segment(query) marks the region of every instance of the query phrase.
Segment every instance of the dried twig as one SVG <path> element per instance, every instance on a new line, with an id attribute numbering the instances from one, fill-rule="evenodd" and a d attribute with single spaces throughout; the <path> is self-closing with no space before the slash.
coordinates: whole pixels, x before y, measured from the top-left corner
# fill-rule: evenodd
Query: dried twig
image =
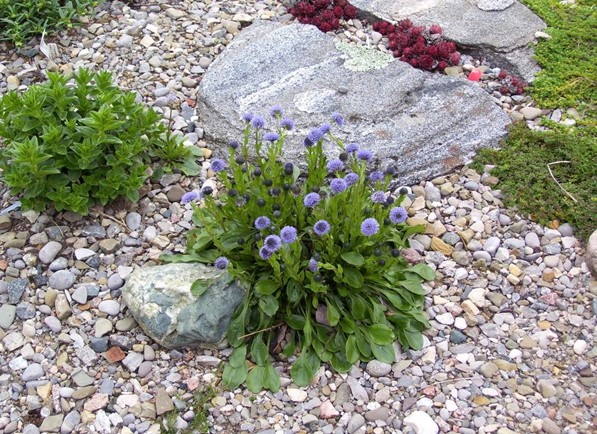
<path id="1" fill-rule="evenodd" d="M 547 164 L 547 167 L 550 175 L 554 181 L 567 196 L 569 197 L 576 203 L 578 202 L 570 193 L 566 191 L 558 181 L 553 174 L 550 166 L 553 164 L 557 164 L 572 163 L 569 161 L 555 161 L 557 162 L 552 162 Z"/>
<path id="2" fill-rule="evenodd" d="M 125 222 L 110 215 L 105 213 L 102 211 L 98 210 L 94 210 L 94 212 L 96 212 L 100 215 L 113 221 L 121 225 L 122 225 L 125 230 L 128 230 L 128 228 Z"/>
<path id="3" fill-rule="evenodd" d="M 272 330 L 283 325 L 285 323 L 280 323 L 264 329 L 263 329 L 247 334 L 243 335 L 238 337 L 238 339 L 241 339 L 255 335 L 259 333 L 267 331 Z"/>

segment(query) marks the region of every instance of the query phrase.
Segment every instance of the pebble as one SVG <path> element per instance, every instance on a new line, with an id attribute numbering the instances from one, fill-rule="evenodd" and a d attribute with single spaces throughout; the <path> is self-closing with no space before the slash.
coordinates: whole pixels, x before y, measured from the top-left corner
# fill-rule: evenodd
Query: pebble
<path id="1" fill-rule="evenodd" d="M 68 289 L 72 287 L 76 280 L 76 276 L 71 272 L 67 270 L 59 270 L 50 276 L 49 281 L 49 285 L 53 288 L 57 290 L 64 290 Z"/>
<path id="2" fill-rule="evenodd" d="M 378 361 L 379 360 L 373 360 L 368 362 L 366 367 L 366 371 L 373 377 L 382 377 L 387 375 L 391 372 L 392 368 L 390 364 Z"/>
<path id="3" fill-rule="evenodd" d="M 426 413 L 422 411 L 415 411 L 403 419 L 403 424 L 406 426 L 412 427 L 416 434 L 439 434 L 439 427 L 431 417 Z"/>
<path id="4" fill-rule="evenodd" d="M 9 304 L 3 304 L 0 308 L 0 328 L 6 330 L 13 324 L 16 314 L 16 306 Z"/>
<path id="5" fill-rule="evenodd" d="M 41 262 L 45 264 L 50 264 L 56 257 L 63 247 L 62 244 L 56 241 L 49 241 L 45 246 L 41 248 L 38 254 L 38 257 Z"/>
<path id="6" fill-rule="evenodd" d="M 105 300 L 99 303 L 98 309 L 102 312 L 108 315 L 115 316 L 119 314 L 120 312 L 120 303 L 114 300 Z"/>
<path id="7" fill-rule="evenodd" d="M 45 375 L 44 371 L 41 365 L 37 363 L 32 363 L 27 367 L 21 375 L 21 379 L 26 382 L 36 380 Z"/>

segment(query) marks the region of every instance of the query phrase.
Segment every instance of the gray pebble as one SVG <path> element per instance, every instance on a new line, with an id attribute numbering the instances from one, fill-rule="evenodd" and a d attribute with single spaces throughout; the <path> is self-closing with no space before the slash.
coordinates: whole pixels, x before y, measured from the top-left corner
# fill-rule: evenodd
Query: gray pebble
<path id="1" fill-rule="evenodd" d="M 22 296 L 29 284 L 29 280 L 25 278 L 19 278 L 9 282 L 7 287 L 8 297 L 8 303 L 15 304 L 19 302 Z"/>
<path id="2" fill-rule="evenodd" d="M 5 330 L 9 328 L 13 324 L 16 314 L 16 306 L 9 304 L 3 304 L 0 308 L 0 328 Z"/>
<path id="3" fill-rule="evenodd" d="M 120 275 L 116 273 L 113 273 L 108 279 L 107 285 L 110 290 L 115 290 L 120 288 L 124 285 L 124 281 Z"/>
<path id="4" fill-rule="evenodd" d="M 38 256 L 41 262 L 45 264 L 50 264 L 54 260 L 57 255 L 62 249 L 62 244 L 56 241 L 50 241 L 39 251 Z"/>
<path id="5" fill-rule="evenodd" d="M 136 231 L 140 228 L 141 224 L 141 216 L 139 213 L 135 212 L 131 212 L 129 213 L 128 213 L 125 219 L 128 228 L 132 231 Z"/>
<path id="6" fill-rule="evenodd" d="M 22 320 L 27 320 L 35 317 L 36 311 L 35 307 L 30 303 L 28 302 L 20 302 L 16 307 L 16 316 Z"/>
<path id="7" fill-rule="evenodd" d="M 89 346 L 97 353 L 102 353 L 107 351 L 108 349 L 109 336 L 104 336 L 99 338 L 95 337 L 91 337 Z"/>
<path id="8" fill-rule="evenodd" d="M 36 380 L 43 376 L 45 374 L 43 369 L 41 365 L 37 363 L 32 363 L 27 367 L 21 375 L 21 379 L 26 382 Z"/>
<path id="9" fill-rule="evenodd" d="M 57 318 L 53 316 L 47 316 L 44 320 L 44 322 L 52 332 L 57 333 L 61 331 L 62 327 L 61 321 Z"/>
<path id="10" fill-rule="evenodd" d="M 59 270 L 53 274 L 49 279 L 49 285 L 53 288 L 57 290 L 65 290 L 71 288 L 75 281 L 76 277 L 73 273 L 67 270 Z"/>
<path id="11" fill-rule="evenodd" d="M 99 225 L 86 225 L 82 230 L 82 235 L 86 237 L 103 238 L 107 237 L 106 236 L 106 229 Z"/>
<path id="12" fill-rule="evenodd" d="M 120 311 L 120 303 L 114 300 L 104 300 L 98 305 L 98 309 L 102 312 L 112 316 L 117 316 Z"/>
<path id="13" fill-rule="evenodd" d="M 500 245 L 501 242 L 499 238 L 495 237 L 491 237 L 487 239 L 483 245 L 483 250 L 491 255 L 494 255 Z"/>
<path id="14" fill-rule="evenodd" d="M 66 258 L 62 257 L 57 257 L 49 266 L 49 270 L 54 272 L 57 271 L 66 269 L 68 266 L 68 261 Z"/>

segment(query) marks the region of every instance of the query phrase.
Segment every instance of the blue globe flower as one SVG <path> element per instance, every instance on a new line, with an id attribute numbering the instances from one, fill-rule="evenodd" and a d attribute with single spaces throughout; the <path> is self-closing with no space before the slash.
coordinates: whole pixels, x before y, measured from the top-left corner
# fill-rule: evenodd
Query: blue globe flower
<path id="1" fill-rule="evenodd" d="M 377 191 L 373 193 L 372 192 L 371 198 L 372 202 L 377 203 L 384 203 L 386 200 L 386 194 L 382 191 Z"/>
<path id="2" fill-rule="evenodd" d="M 286 226 L 280 230 L 280 237 L 283 243 L 289 244 L 297 240 L 297 230 L 295 227 L 291 226 Z"/>
<path id="3" fill-rule="evenodd" d="M 373 218 L 367 218 L 362 222 L 361 227 L 361 233 L 366 236 L 371 236 L 375 234 L 379 231 L 379 223 Z"/>
<path id="4" fill-rule="evenodd" d="M 337 112 L 333 112 L 331 116 L 335 123 L 340 126 L 344 124 L 344 120 L 342 116 Z"/>
<path id="5" fill-rule="evenodd" d="M 267 228 L 271 225 L 271 222 L 269 218 L 265 216 L 260 216 L 255 220 L 254 224 L 255 228 L 259 230 L 263 230 Z"/>
<path id="6" fill-rule="evenodd" d="M 264 246 L 259 250 L 259 254 L 262 259 L 267 260 L 271 257 L 274 252 L 273 252 L 269 250 Z"/>
<path id="7" fill-rule="evenodd" d="M 318 236 L 322 236 L 326 234 L 330 231 L 331 227 L 329 223 L 325 220 L 320 220 L 315 223 L 313 227 L 314 233 Z"/>
<path id="8" fill-rule="evenodd" d="M 303 201 L 305 206 L 309 208 L 313 208 L 314 207 L 320 202 L 321 198 L 319 194 L 314 192 L 306 195 Z"/>
<path id="9" fill-rule="evenodd" d="M 216 173 L 223 171 L 227 166 L 226 162 L 224 160 L 220 159 L 213 159 L 211 163 L 211 170 L 212 170 Z"/>
<path id="10" fill-rule="evenodd" d="M 273 142 L 277 141 L 279 139 L 279 135 L 277 133 L 273 132 L 269 132 L 264 135 L 264 138 L 266 141 Z"/>
<path id="11" fill-rule="evenodd" d="M 328 171 L 331 172 L 335 172 L 339 171 L 344 170 L 345 166 L 343 162 L 339 159 L 333 159 L 328 162 L 327 167 Z"/>
<path id="12" fill-rule="evenodd" d="M 186 204 L 194 201 L 200 198 L 200 196 L 199 192 L 195 191 L 191 191 L 186 193 L 182 196 L 180 201 L 182 204 Z"/>
<path id="13" fill-rule="evenodd" d="M 272 253 L 276 251 L 282 246 L 282 242 L 280 238 L 276 235 L 270 235 L 265 238 L 264 243 L 264 247 L 271 251 Z"/>
<path id="14" fill-rule="evenodd" d="M 294 123 L 292 120 L 288 118 L 285 118 L 280 121 L 280 127 L 287 130 L 291 130 L 294 129 Z"/>
<path id="15" fill-rule="evenodd" d="M 252 118 L 251 123 L 252 126 L 257 129 L 263 128 L 265 125 L 265 121 L 263 117 L 259 116 L 256 116 Z"/>
<path id="16" fill-rule="evenodd" d="M 333 193 L 337 194 L 341 193 L 345 191 L 347 187 L 347 184 L 345 180 L 341 178 L 334 178 L 330 183 L 330 187 L 333 192 Z"/>
<path id="17" fill-rule="evenodd" d="M 353 153 L 357 152 L 359 149 L 359 144 L 355 143 L 351 143 L 346 146 L 346 152 Z"/>
<path id="18" fill-rule="evenodd" d="M 392 222 L 397 224 L 402 223 L 407 220 L 408 216 L 408 214 L 406 210 L 402 207 L 395 207 L 390 210 L 390 214 L 389 215 Z"/>
<path id="19" fill-rule="evenodd" d="M 214 263 L 215 268 L 222 270 L 226 269 L 229 265 L 229 260 L 225 257 L 222 256 L 222 257 L 217 258 Z"/>
<path id="20" fill-rule="evenodd" d="M 311 258 L 308 263 L 307 269 L 312 272 L 314 273 L 318 271 L 318 263 L 315 259 Z"/>
<path id="21" fill-rule="evenodd" d="M 356 173 L 352 172 L 351 172 L 347 174 L 346 174 L 344 178 L 345 181 L 348 186 L 351 186 L 355 184 L 358 180 L 358 176 Z"/>
<path id="22" fill-rule="evenodd" d="M 363 149 L 359 150 L 358 150 L 356 154 L 357 158 L 364 161 L 369 161 L 373 157 L 373 153 L 371 151 Z"/>

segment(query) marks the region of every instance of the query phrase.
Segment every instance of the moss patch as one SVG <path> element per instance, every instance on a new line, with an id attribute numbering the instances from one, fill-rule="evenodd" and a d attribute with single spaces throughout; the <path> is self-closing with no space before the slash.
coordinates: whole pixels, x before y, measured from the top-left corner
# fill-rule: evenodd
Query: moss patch
<path id="1" fill-rule="evenodd" d="M 536 57 L 542 69 L 530 88 L 530 93 L 539 108 L 577 108 L 582 117 L 572 129 L 545 119 L 541 123 L 551 131 L 532 131 L 524 124 L 514 125 L 500 150 L 483 150 L 474 161 L 478 170 L 484 163 L 497 165 L 492 173 L 500 179 L 499 187 L 506 193 L 506 203 L 511 206 L 517 206 L 521 212 L 526 213 L 539 222 L 546 225 L 556 219 L 573 225 L 578 236 L 586 240 L 597 227 L 597 124 L 595 120 L 595 102 L 597 98 L 597 68 L 596 57 L 597 43 L 594 30 L 597 25 L 596 10 L 591 0 L 577 0 L 577 5 L 561 5 L 558 0 L 522 0 L 525 4 L 546 21 L 551 40 L 540 42 L 536 48 Z M 565 163 L 551 165 L 552 176 L 547 165 L 558 161 L 570 161 Z M 571 198 L 558 186 L 553 176 L 576 201 Z"/>

